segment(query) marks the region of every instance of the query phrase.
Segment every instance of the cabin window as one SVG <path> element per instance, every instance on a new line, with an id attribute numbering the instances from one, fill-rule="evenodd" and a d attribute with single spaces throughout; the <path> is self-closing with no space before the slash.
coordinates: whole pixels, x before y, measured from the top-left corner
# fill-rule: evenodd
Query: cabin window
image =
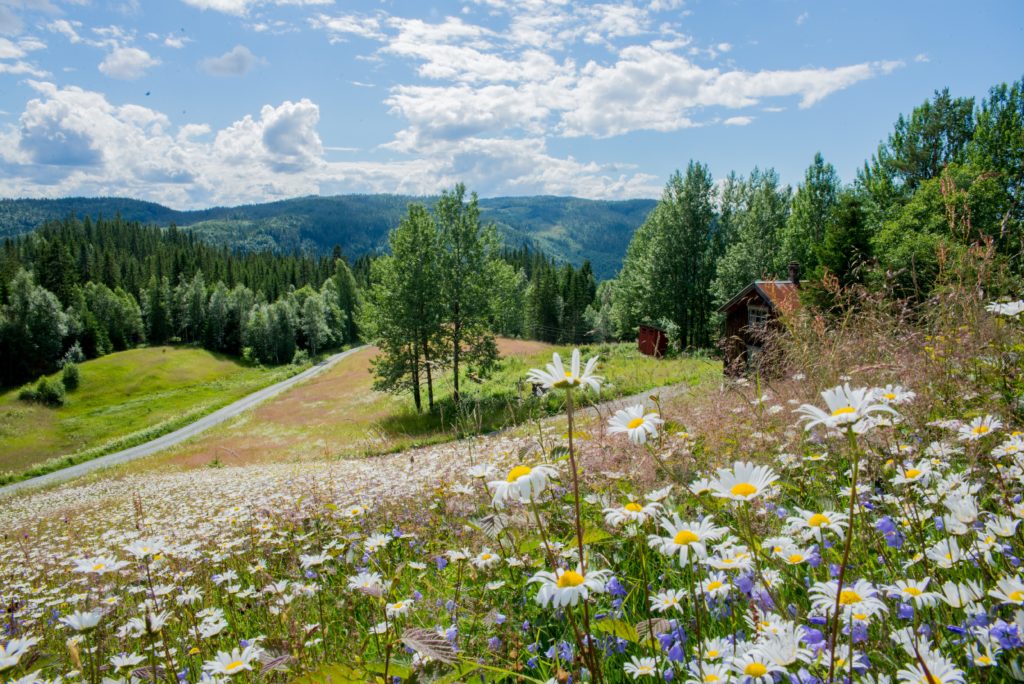
<path id="1" fill-rule="evenodd" d="M 769 310 L 766 306 L 752 304 L 748 306 L 748 327 L 755 330 L 763 330 L 767 324 L 769 316 Z"/>

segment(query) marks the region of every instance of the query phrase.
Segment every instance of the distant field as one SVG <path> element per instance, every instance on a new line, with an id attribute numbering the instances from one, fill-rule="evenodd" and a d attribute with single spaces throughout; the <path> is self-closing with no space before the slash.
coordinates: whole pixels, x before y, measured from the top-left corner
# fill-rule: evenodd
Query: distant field
<path id="1" fill-rule="evenodd" d="M 545 365 L 556 348 L 567 358 L 569 350 L 537 342 L 501 339 L 499 345 L 504 357 L 497 372 L 481 384 L 464 381 L 464 411 L 456 414 L 450 400 L 451 392 L 449 376 L 442 376 L 435 385 L 440 410 L 433 415 L 415 413 L 409 396 L 394 396 L 373 391 L 369 363 L 377 351 L 369 348 L 349 357 L 321 375 L 269 401 L 241 417 L 213 429 L 198 438 L 159 455 L 133 463 L 131 469 L 327 459 L 394 452 L 405 448 L 450 440 L 462 432 L 496 429 L 553 411 L 558 392 L 543 400 L 531 400 L 529 383 L 518 384 L 531 368 Z M 657 360 L 640 355 L 632 344 L 592 347 L 587 353 L 600 353 L 604 361 L 600 370 L 612 385 L 601 397 L 605 399 L 638 393 L 660 386 L 682 382 L 695 385 L 720 377 L 721 365 L 717 362 L 687 358 Z"/>
<path id="2" fill-rule="evenodd" d="M 8 388 L 0 394 L 0 474 L 20 472 L 68 455 L 89 450 L 99 452 L 114 451 L 170 431 L 200 416 L 292 374 L 297 370 L 290 366 L 268 369 L 249 366 L 232 358 L 199 349 L 167 347 L 140 348 L 112 354 L 81 364 L 81 387 L 68 395 L 68 402 L 63 408 L 53 409 L 17 399 L 19 388 Z"/>

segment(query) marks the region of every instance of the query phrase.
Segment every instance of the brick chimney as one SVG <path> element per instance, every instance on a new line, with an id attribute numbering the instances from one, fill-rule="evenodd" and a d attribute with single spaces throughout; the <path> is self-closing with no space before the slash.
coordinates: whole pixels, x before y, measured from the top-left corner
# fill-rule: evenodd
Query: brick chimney
<path id="1" fill-rule="evenodd" d="M 788 270 L 789 280 L 795 285 L 799 287 L 800 283 L 800 270 L 799 263 L 795 261 L 791 261 L 788 265 Z"/>

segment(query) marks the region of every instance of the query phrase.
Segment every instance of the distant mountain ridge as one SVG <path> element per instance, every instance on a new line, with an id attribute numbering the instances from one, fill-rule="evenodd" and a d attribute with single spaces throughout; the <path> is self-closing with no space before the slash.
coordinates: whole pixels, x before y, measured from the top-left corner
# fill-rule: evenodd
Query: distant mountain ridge
<path id="1" fill-rule="evenodd" d="M 260 204 L 181 211 L 152 202 L 122 198 L 0 199 L 0 238 L 29 233 L 46 221 L 74 217 L 116 216 L 146 224 L 187 226 L 208 241 L 244 249 L 270 249 L 286 251 L 301 249 L 328 251 L 338 244 L 350 258 L 385 248 L 388 232 L 405 216 L 410 201 L 432 205 L 436 198 L 399 195 L 344 195 L 327 197 L 311 196 Z M 647 199 L 610 201 L 548 196 L 481 198 L 480 204 L 482 220 L 495 223 L 509 248 L 528 244 L 557 259 L 578 265 L 588 258 L 598 278 L 612 278 L 618 270 L 633 233 L 657 203 Z"/>

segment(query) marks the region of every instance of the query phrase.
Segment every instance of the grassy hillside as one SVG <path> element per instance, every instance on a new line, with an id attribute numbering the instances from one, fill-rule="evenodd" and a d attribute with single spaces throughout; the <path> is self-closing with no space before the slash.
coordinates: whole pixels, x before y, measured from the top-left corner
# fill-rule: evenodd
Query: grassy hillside
<path id="1" fill-rule="evenodd" d="M 0 474 L 18 473 L 62 457 L 87 451 L 93 456 L 141 442 L 177 428 L 202 415 L 286 377 L 296 370 L 293 366 L 267 369 L 248 366 L 231 358 L 198 349 L 165 347 L 138 349 L 112 354 L 81 364 L 81 387 L 68 395 L 68 403 L 58 410 L 18 400 L 18 388 L 8 388 L 0 394 Z"/>
<path id="2" fill-rule="evenodd" d="M 45 220 L 65 218 L 69 215 L 111 217 L 118 213 L 125 219 L 160 225 L 188 226 L 210 242 L 246 249 L 273 249 L 283 251 L 302 249 L 328 251 L 338 244 L 352 257 L 385 248 L 387 232 L 399 222 L 410 202 L 419 201 L 431 205 L 435 198 L 398 195 L 348 195 L 329 197 L 305 197 L 263 204 L 180 212 L 154 203 L 120 198 L 67 198 L 55 200 L 0 200 L 0 237 L 30 232 Z M 534 197 L 490 198 L 480 200 L 482 218 L 497 225 L 508 246 L 533 245 L 559 260 L 578 264 L 589 258 L 599 279 L 611 277 L 618 270 L 630 238 L 656 203 L 652 200 L 598 201 L 567 197 L 538 196 Z"/>
<path id="3" fill-rule="evenodd" d="M 448 376 L 437 378 L 435 393 L 439 409 L 433 414 L 416 414 L 409 397 L 373 392 L 370 362 L 376 352 L 369 348 L 347 358 L 328 371 L 245 414 L 155 458 L 140 460 L 127 467 L 134 471 L 155 466 L 200 466 L 215 463 L 287 462 L 303 460 L 320 460 L 388 453 L 411 447 L 450 441 L 461 433 L 487 432 L 561 410 L 557 392 L 539 400 L 530 397 L 530 385 L 524 381 L 529 369 L 550 362 L 552 350 L 559 350 L 565 359 L 570 350 L 537 342 L 502 340 L 499 345 L 504 357 L 495 373 L 480 384 L 464 378 L 462 388 L 465 398 L 463 410 L 456 412 L 451 401 L 451 388 Z M 721 363 L 688 358 L 658 360 L 638 354 L 631 343 L 584 349 L 584 355 L 601 354 L 601 372 L 610 384 L 602 391 L 601 400 L 630 395 L 673 383 L 686 383 L 691 387 L 720 377 Z"/>

